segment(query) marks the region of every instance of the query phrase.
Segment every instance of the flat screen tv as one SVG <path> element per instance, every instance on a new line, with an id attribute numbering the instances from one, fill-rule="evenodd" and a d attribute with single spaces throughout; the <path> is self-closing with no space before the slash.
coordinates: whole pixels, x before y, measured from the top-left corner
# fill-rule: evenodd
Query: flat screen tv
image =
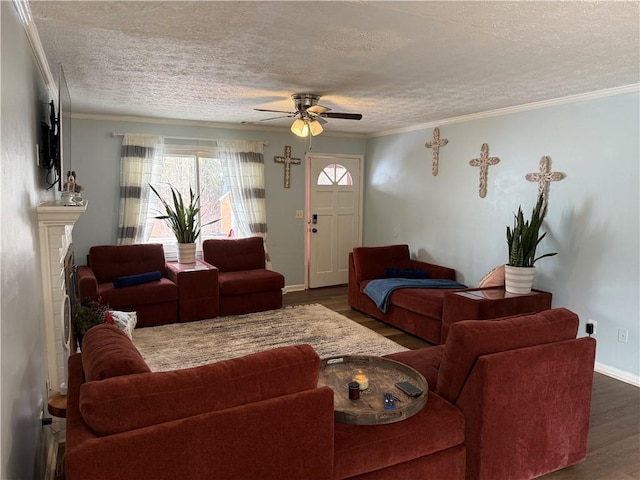
<path id="1" fill-rule="evenodd" d="M 62 64 L 59 69 L 58 96 L 58 111 L 56 116 L 56 102 L 50 100 L 49 107 L 49 123 L 42 122 L 39 157 L 41 166 L 47 170 L 47 180 L 48 188 L 57 187 L 58 190 L 62 190 L 67 177 L 67 172 L 71 170 L 71 99 Z"/>
<path id="2" fill-rule="evenodd" d="M 58 189 L 62 190 L 64 184 L 67 178 L 67 172 L 72 171 L 71 152 L 71 99 L 67 83 L 62 64 L 60 64 L 59 73 L 59 84 L 58 101 L 59 115 L 58 119 L 59 123 L 59 150 L 57 170 L 58 170 Z"/>

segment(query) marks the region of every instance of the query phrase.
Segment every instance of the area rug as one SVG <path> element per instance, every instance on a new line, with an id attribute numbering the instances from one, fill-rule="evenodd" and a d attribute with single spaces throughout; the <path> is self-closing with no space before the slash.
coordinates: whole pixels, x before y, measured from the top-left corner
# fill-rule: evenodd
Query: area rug
<path id="1" fill-rule="evenodd" d="M 350 354 L 373 355 L 384 355 L 408 350 L 403 347 L 371 330 L 319 304 L 286 307 L 282 309 L 243 315 L 220 317 L 199 321 L 135 329 L 133 333 L 133 341 L 152 371 L 164 371 L 191 367 L 241 356 L 282 346 L 301 344 L 310 344 L 321 358 Z"/>

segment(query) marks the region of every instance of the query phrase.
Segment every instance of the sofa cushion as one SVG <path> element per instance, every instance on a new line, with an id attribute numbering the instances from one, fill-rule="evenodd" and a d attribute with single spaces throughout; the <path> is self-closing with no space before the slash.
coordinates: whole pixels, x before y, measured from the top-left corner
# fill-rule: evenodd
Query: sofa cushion
<path id="1" fill-rule="evenodd" d="M 163 277 L 158 282 L 147 283 L 126 288 L 115 288 L 112 283 L 103 283 L 98 285 L 98 293 L 101 303 L 107 305 L 111 308 L 115 309 L 141 305 L 154 304 L 177 301 L 178 297 L 178 289 L 176 285 L 167 278 Z"/>
<path id="2" fill-rule="evenodd" d="M 248 270 L 265 268 L 265 259 L 264 242 L 262 237 L 252 237 L 233 239 L 211 239 L 203 241 L 203 254 L 205 262 L 215 266 L 222 272 L 227 272 Z"/>
<path id="3" fill-rule="evenodd" d="M 230 360 L 187 369 L 164 372 L 155 372 L 108 379 L 101 382 L 90 382 L 82 385 L 80 395 L 80 411 L 85 421 L 93 431 L 102 436 L 122 432 L 192 416 L 207 412 L 229 408 L 315 388 L 319 377 L 320 359 L 310 345 L 299 345 L 279 348 Z"/>
<path id="4" fill-rule="evenodd" d="M 409 311 L 440 320 L 442 318 L 443 300 L 445 292 L 451 290 L 441 289 L 399 289 L 392 293 L 390 300 L 391 304 Z"/>
<path id="5" fill-rule="evenodd" d="M 111 245 L 95 246 L 90 248 L 88 256 L 89 261 L 89 265 L 94 273 L 98 283 L 112 283 L 117 277 L 134 275 L 146 272 L 157 271 L 165 272 L 165 260 L 163 246 L 160 244 L 138 244 L 134 245 L 121 245 L 115 246 Z"/>
<path id="6" fill-rule="evenodd" d="M 284 277 L 279 273 L 264 269 L 255 269 L 251 270 L 230 272 L 220 272 L 218 279 L 219 292 L 221 296 L 242 295 L 273 290 L 278 290 L 284 287 Z"/>
<path id="7" fill-rule="evenodd" d="M 464 441 L 464 417 L 460 411 L 434 393 L 429 392 L 427 404 L 421 411 L 407 420 L 383 425 L 352 425 L 335 423 L 334 478 L 346 478 L 392 466 L 441 451 L 460 444 Z"/>
<path id="8" fill-rule="evenodd" d="M 357 247 L 353 248 L 353 258 L 356 277 L 356 281 L 360 282 L 371 279 L 384 278 L 385 269 L 390 268 L 399 268 L 408 269 L 412 267 L 408 245 L 404 244 L 402 245 L 395 245 L 375 247 Z"/>
<path id="9" fill-rule="evenodd" d="M 92 382 L 119 376 L 139 373 L 150 372 L 149 368 L 139 352 L 124 331 L 111 324 L 101 324 L 89 329 L 82 339 L 82 359 L 85 381 Z"/>
<path id="10" fill-rule="evenodd" d="M 156 281 L 160 280 L 162 277 L 162 273 L 159 271 L 154 271 L 150 272 L 146 272 L 134 275 L 117 277 L 113 282 L 114 288 L 124 288 L 132 286 L 139 285 Z"/>
<path id="11" fill-rule="evenodd" d="M 435 391 L 450 402 L 455 403 L 478 358 L 484 355 L 538 345 L 568 340 L 576 337 L 579 321 L 577 315 L 565 308 L 558 308 L 531 315 L 496 321 L 468 320 L 457 322 L 451 325 L 445 346 Z"/>

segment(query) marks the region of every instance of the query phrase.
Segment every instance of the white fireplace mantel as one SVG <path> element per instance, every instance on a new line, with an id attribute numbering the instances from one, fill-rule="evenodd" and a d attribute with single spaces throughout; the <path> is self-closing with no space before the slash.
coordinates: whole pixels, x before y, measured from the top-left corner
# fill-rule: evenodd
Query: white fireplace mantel
<path id="1" fill-rule="evenodd" d="M 50 390 L 57 390 L 64 379 L 64 363 L 62 343 L 63 339 L 63 321 L 61 311 L 65 292 L 64 268 L 63 261 L 72 243 L 72 232 L 74 224 L 87 208 L 87 203 L 85 199 L 83 206 L 65 206 L 57 202 L 48 202 L 40 204 L 36 208 L 39 230 L 41 273 L 42 271 L 42 285 L 44 301 L 44 320 L 46 340 L 48 381 Z"/>

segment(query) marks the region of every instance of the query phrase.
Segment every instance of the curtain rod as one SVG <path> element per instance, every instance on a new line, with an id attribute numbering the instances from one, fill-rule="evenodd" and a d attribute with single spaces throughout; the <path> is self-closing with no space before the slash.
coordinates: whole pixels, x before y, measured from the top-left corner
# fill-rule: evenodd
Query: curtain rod
<path id="1" fill-rule="evenodd" d="M 163 138 L 178 140 L 185 140 L 200 141 L 217 142 L 217 140 L 209 138 L 197 137 L 184 137 L 170 136 L 166 136 Z M 115 131 L 111 133 L 113 137 L 122 136 L 126 134 L 122 132 L 117 132 Z M 269 144 L 266 140 L 261 142 L 264 146 L 268 146 Z"/>

